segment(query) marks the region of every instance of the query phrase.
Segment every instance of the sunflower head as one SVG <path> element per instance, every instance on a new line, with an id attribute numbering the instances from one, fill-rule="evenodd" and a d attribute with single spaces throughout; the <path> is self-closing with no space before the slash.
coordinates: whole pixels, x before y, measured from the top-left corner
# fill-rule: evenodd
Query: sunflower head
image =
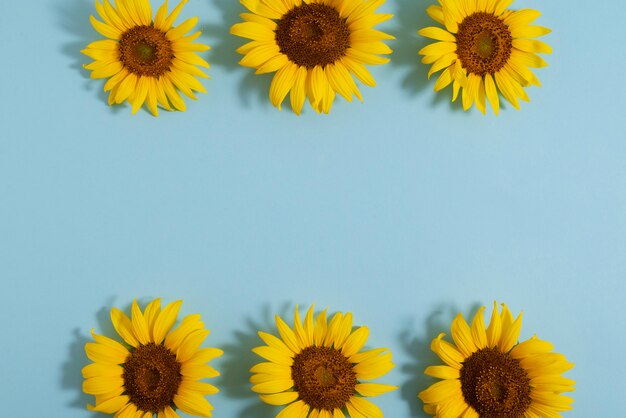
<path id="1" fill-rule="evenodd" d="M 251 13 L 240 14 L 244 22 L 233 25 L 230 33 L 251 40 L 237 50 L 244 56 L 240 62 L 242 66 L 255 68 L 257 74 L 275 73 L 270 88 L 270 102 L 279 108 L 289 93 L 292 110 L 299 115 L 307 98 L 317 112 L 329 113 L 337 93 L 350 102 L 355 95 L 362 102 L 362 97 L 353 77 L 369 86 L 374 86 L 375 82 L 365 65 L 385 64 L 389 59 L 380 57 L 379 54 L 391 54 L 391 49 L 382 41 L 393 39 L 391 35 L 375 30 L 374 26 L 392 17 L 388 14 L 376 14 L 375 11 L 385 0 L 312 0 L 303 2 L 299 0 L 240 0 Z"/>
<path id="2" fill-rule="evenodd" d="M 514 0 L 439 0 L 440 5 L 428 7 L 427 12 L 442 27 L 428 27 L 420 30 L 419 34 L 437 41 L 423 48 L 420 52 L 424 64 L 433 64 L 427 76 L 443 70 L 434 87 L 436 92 L 452 84 L 453 88 L 452 101 L 455 101 L 461 88 L 463 109 L 468 110 L 474 104 L 482 113 L 486 113 L 486 102 L 489 101 L 496 115 L 500 107 L 498 90 L 515 108 L 519 109 L 519 100 L 530 101 L 524 88 L 534 85 L 540 86 L 540 82 L 528 67 L 543 67 L 548 64 L 536 53 L 551 53 L 551 48 L 543 42 L 532 39 L 550 33 L 549 29 L 539 26 L 530 25 L 540 14 L 537 10 L 525 9 L 517 11 L 507 10 Z"/>
<path id="3" fill-rule="evenodd" d="M 499 313 L 495 303 L 489 327 L 485 326 L 483 315 L 484 307 L 480 308 L 470 327 L 460 313 L 453 321 L 451 331 L 454 344 L 445 341 L 442 333 L 433 340 L 431 348 L 445 364 L 427 367 L 425 374 L 442 380 L 434 384 L 419 394 L 426 412 L 439 417 L 490 418 L 528 418 L 544 416 L 558 417 L 560 412 L 571 409 L 572 399 L 561 394 L 574 390 L 574 381 L 561 375 L 574 366 L 561 354 L 553 353 L 551 344 L 535 337 L 518 344 L 522 321 L 521 313 L 515 320 L 505 304 Z"/>
<path id="4" fill-rule="evenodd" d="M 108 39 L 96 41 L 90 44 L 81 52 L 95 60 L 84 68 L 91 70 L 91 78 L 108 78 L 103 91 L 109 91 L 109 105 L 122 103 L 127 100 L 132 106 L 133 115 L 146 103 L 153 115 L 157 116 L 159 106 L 167 110 L 185 110 L 186 106 L 179 92 L 192 99 L 196 99 L 194 91 L 207 92 L 196 77 L 209 78 L 198 66 L 209 68 L 209 64 L 196 53 L 209 50 L 208 46 L 193 42 L 201 33 L 186 34 L 197 24 L 198 18 L 190 18 L 175 28 L 173 24 L 187 0 L 182 0 L 179 5 L 168 14 L 167 0 L 158 10 L 153 20 L 150 0 L 115 0 L 115 7 L 107 0 L 96 0 L 96 9 L 102 21 L 91 15 L 91 23 L 98 32 Z"/>
<path id="5" fill-rule="evenodd" d="M 372 417 L 383 417 L 381 410 L 364 397 L 375 396 L 394 390 L 396 386 L 365 382 L 381 377 L 394 367 L 387 349 L 362 350 L 369 334 L 368 327 L 353 328 L 351 314 L 336 313 L 328 323 L 325 310 L 314 317 L 312 305 L 302 323 L 296 306 L 293 329 L 276 315 L 276 323 L 280 338 L 264 332 L 258 332 L 265 345 L 252 350 L 267 361 L 256 365 L 250 370 L 253 374 L 251 378 L 252 388 L 264 402 L 274 405 L 285 405 L 285 409 L 278 415 L 282 418 L 299 417 L 344 418 L 346 411 L 351 418 Z"/>
<path id="6" fill-rule="evenodd" d="M 122 342 L 91 332 L 95 341 L 85 344 L 86 354 L 92 363 L 83 368 L 82 373 L 84 378 L 83 391 L 88 394 L 95 395 L 95 405 L 87 405 L 87 409 L 130 418 L 144 418 L 156 416 L 160 418 L 178 418 L 177 409 L 195 416 L 212 417 L 213 406 L 203 396 L 219 392 L 217 388 L 200 380 L 219 376 L 218 372 L 206 363 L 221 355 L 222 351 L 215 348 L 199 348 L 209 333 L 200 320 L 200 315 L 187 315 L 176 329 L 171 330 L 175 323 L 182 301 L 172 302 L 161 310 L 160 299 L 154 299 L 142 312 L 136 301 L 133 302 L 131 319 L 115 307 L 111 311 L 111 320 Z"/>

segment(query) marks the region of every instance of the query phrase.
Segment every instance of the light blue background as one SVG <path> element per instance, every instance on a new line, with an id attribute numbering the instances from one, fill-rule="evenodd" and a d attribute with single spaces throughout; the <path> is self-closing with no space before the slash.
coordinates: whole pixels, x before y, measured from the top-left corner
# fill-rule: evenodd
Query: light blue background
<path id="1" fill-rule="evenodd" d="M 397 367 L 383 381 L 402 388 L 377 400 L 389 418 L 423 417 L 415 395 L 432 381 L 420 374 L 435 359 L 428 349 L 429 341 L 448 326 L 456 311 L 471 317 L 479 305 L 499 300 L 524 313 L 523 339 L 536 333 L 577 364 L 568 375 L 578 381 L 574 409 L 565 417 L 624 417 L 626 254 L 626 131 L 624 127 L 624 2 L 612 0 L 591 7 L 581 2 L 518 0 L 513 6 L 541 9 L 539 23 L 552 28 L 550 66 L 537 72 L 545 87 L 530 89 L 531 102 L 517 112 L 509 106 L 497 117 L 449 105 L 450 91 L 435 95 L 416 54 L 424 42 L 414 32 L 427 24 L 426 1 L 391 0 L 380 9 L 398 16 L 381 27 L 396 35 L 392 64 L 372 69 L 379 87 L 362 89 L 366 103 L 338 101 L 329 116 L 319 116 L 307 108 L 301 117 L 272 108 L 266 97 L 271 76 L 253 76 L 251 70 L 238 67 L 234 49 L 243 42 L 227 34 L 243 7 L 233 0 L 191 0 L 180 18 L 198 15 L 205 33 L 201 39 L 212 45 L 209 93 L 188 104 L 187 113 L 163 113 L 157 120 L 144 111 L 131 118 L 129 106 L 108 109 L 101 81 L 91 81 L 81 65 L 89 61 L 78 50 L 99 37 L 87 21 L 94 8 L 90 0 L 54 0 L 30 2 L 4 1 L 0 21 L 2 64 L 0 68 L 0 278 L 3 288 L 0 376 L 3 417 L 95 417 L 83 408 L 91 398 L 81 394 L 80 368 L 88 362 L 82 349 L 91 328 L 111 334 L 107 311 L 113 306 L 127 308 L 133 298 L 185 299 L 182 314 L 201 313 L 212 333 L 208 343 L 228 351 L 215 365 L 224 373 L 217 381 L 223 392 L 211 398 L 219 418 L 274 418 L 276 409 L 261 404 L 248 389 L 248 367 L 257 360 L 248 350 L 260 342 L 254 331 L 272 328 L 271 313 L 291 314 L 296 303 L 353 312 L 358 323 L 371 326 L 370 345 L 391 347 Z"/>

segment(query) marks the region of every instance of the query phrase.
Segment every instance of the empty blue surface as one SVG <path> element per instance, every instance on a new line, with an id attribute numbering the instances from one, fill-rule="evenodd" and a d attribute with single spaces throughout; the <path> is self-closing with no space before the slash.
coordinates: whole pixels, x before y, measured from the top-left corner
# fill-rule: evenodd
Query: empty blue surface
<path id="1" fill-rule="evenodd" d="M 541 9 L 539 23 L 555 30 L 544 39 L 555 48 L 547 68 L 536 71 L 544 87 L 528 89 L 532 101 L 516 111 L 509 106 L 497 117 L 449 105 L 450 89 L 436 95 L 416 52 L 427 42 L 414 33 L 429 23 L 424 11 L 431 1 L 390 0 L 380 10 L 398 15 L 381 27 L 394 34 L 392 63 L 372 70 L 379 86 L 362 90 L 366 103 L 338 101 L 329 116 L 317 115 L 308 107 L 301 117 L 273 108 L 266 97 L 271 76 L 253 76 L 251 70 L 239 67 L 234 49 L 243 42 L 227 33 L 244 8 L 234 0 L 192 0 L 179 19 L 199 15 L 204 40 L 215 48 L 205 55 L 212 64 L 207 94 L 188 104 L 187 113 L 163 113 L 157 120 L 143 110 L 133 117 L 128 106 L 108 108 L 101 81 L 90 81 L 79 50 L 99 37 L 87 20 L 95 8 L 90 0 L 52 0 L 44 2 L 4 2 L 0 19 L 3 62 L 0 68 L 0 273 L 4 298 L 0 311 L 3 324 L 0 370 L 4 417 L 96 417 L 83 407 L 91 398 L 81 394 L 80 368 L 88 362 L 82 349 L 92 327 L 109 334 L 108 311 L 112 306 L 127 308 L 133 298 L 185 299 L 181 314 L 201 313 L 212 333 L 207 343 L 227 351 L 214 365 L 224 373 L 217 381 L 223 392 L 211 398 L 218 418 L 274 418 L 276 409 L 262 404 L 249 390 L 247 367 L 257 360 L 248 350 L 259 343 L 256 329 L 272 329 L 272 313 L 291 314 L 296 303 L 353 312 L 356 323 L 371 327 L 370 345 L 391 348 L 397 367 L 382 382 L 400 385 L 401 389 L 376 400 L 389 418 L 423 417 L 416 394 L 431 382 L 420 373 L 433 359 L 428 342 L 448 326 L 457 310 L 470 317 L 481 303 L 507 302 L 514 313 L 524 310 L 523 339 L 535 334 L 550 341 L 577 366 L 567 375 L 577 380 L 573 417 L 624 417 L 624 373 L 626 269 L 626 133 L 624 126 L 624 2 L 609 0 L 593 7 L 570 1 L 517 0 L 514 7 Z"/>

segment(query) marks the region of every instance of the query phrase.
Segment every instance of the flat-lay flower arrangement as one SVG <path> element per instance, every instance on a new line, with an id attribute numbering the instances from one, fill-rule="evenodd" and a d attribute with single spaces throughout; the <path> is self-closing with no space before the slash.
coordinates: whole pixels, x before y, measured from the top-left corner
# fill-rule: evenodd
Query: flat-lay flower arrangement
<path id="1" fill-rule="evenodd" d="M 241 0 L 240 21 L 228 22 L 231 35 L 241 39 L 239 64 L 258 74 L 273 74 L 268 93 L 269 102 L 280 110 L 287 99 L 293 114 L 300 115 L 308 105 L 317 113 L 329 113 L 338 96 L 349 102 L 364 99 L 360 89 L 377 85 L 370 66 L 386 64 L 395 57 L 390 46 L 395 37 L 377 27 L 395 16 L 378 12 L 385 0 Z M 109 314 L 117 335 L 105 336 L 92 331 L 93 341 L 84 346 L 91 363 L 82 368 L 84 392 L 95 397 L 87 409 L 124 418 L 177 418 L 181 413 L 211 418 L 214 408 L 207 398 L 220 390 L 211 380 L 221 373 L 208 363 L 223 354 L 222 348 L 202 347 L 209 334 L 200 314 L 187 315 L 179 322 L 180 300 L 162 307 L 158 298 L 142 308 L 134 301 L 129 315 L 113 307 Z M 506 305 L 494 305 L 488 326 L 484 321 L 484 308 L 480 308 L 469 325 L 460 313 L 450 325 L 451 340 L 443 331 L 432 340 L 431 349 L 442 361 L 428 366 L 423 373 L 439 380 L 413 396 L 421 400 L 425 413 L 440 418 L 554 418 L 571 409 L 573 399 L 563 394 L 574 391 L 575 382 L 563 375 L 574 366 L 562 354 L 555 353 L 550 343 L 535 337 L 519 342 L 523 316 L 515 318 Z M 302 318 L 297 306 L 292 321 L 276 316 L 276 331 L 259 329 L 259 345 L 252 349 L 260 361 L 250 369 L 250 391 L 257 393 L 261 402 L 281 408 L 276 418 L 379 418 L 385 415 L 374 399 L 398 388 L 397 383 L 384 377 L 394 367 L 391 348 L 365 348 L 370 331 L 349 313 L 316 312 L 312 305 Z M 536 39 L 551 31 L 533 23 L 541 14 L 533 9 L 511 9 L 513 0 L 440 0 L 423 10 L 432 20 L 432 26 L 416 27 L 414 31 L 431 42 L 414 55 L 415 66 L 427 64 L 435 93 L 449 88 L 452 102 L 459 99 L 465 112 L 474 106 L 485 115 L 488 105 L 498 115 L 503 99 L 519 110 L 521 101 L 529 101 L 527 88 L 541 85 L 533 70 L 548 65 L 538 54 L 551 54 L 550 45 Z M 166 0 L 154 10 L 149 0 L 96 0 L 91 26 L 105 38 L 88 44 L 81 52 L 94 61 L 84 65 L 94 79 L 103 79 L 109 105 L 129 104 L 133 114 L 144 107 L 156 117 L 160 110 L 185 112 L 189 100 L 206 91 L 201 80 L 209 78 L 210 47 L 199 41 L 198 16 L 177 22 L 186 0 L 171 8 Z"/>
<path id="2" fill-rule="evenodd" d="M 95 405 L 87 405 L 88 409 L 126 418 L 176 418 L 182 412 L 193 416 L 212 417 L 214 408 L 205 397 L 219 392 L 219 388 L 204 381 L 219 376 L 219 371 L 207 363 L 224 353 L 220 348 L 201 347 L 209 333 L 199 314 L 187 315 L 175 328 L 182 301 L 171 302 L 162 309 L 160 299 L 154 299 L 142 310 L 134 300 L 130 317 L 115 307 L 110 310 L 111 321 L 118 335 L 112 338 L 91 332 L 94 340 L 85 345 L 86 354 L 92 362 L 83 368 L 83 391 L 95 397 Z M 443 332 L 433 339 L 431 349 L 445 363 L 428 366 L 423 373 L 441 380 L 418 394 L 425 412 L 436 417 L 467 418 L 514 418 L 559 417 L 561 412 L 571 409 L 572 398 L 562 393 L 574 391 L 575 382 L 562 375 L 574 366 L 562 354 L 554 353 L 552 344 L 535 336 L 519 343 L 523 315 L 514 318 L 507 306 L 494 304 L 489 325 L 485 324 L 482 306 L 469 325 L 460 312 L 450 325 L 452 343 L 446 340 Z M 396 390 L 392 382 L 378 383 L 394 366 L 390 348 L 365 349 L 370 330 L 365 326 L 356 326 L 352 314 L 339 312 L 329 317 L 327 310 L 316 313 L 311 305 L 303 319 L 297 306 L 292 325 L 279 316 L 275 316 L 277 335 L 259 329 L 259 346 L 252 349 L 260 361 L 250 369 L 250 390 L 257 393 L 262 402 L 283 407 L 276 418 L 381 418 L 385 413 L 369 399 Z"/>
<path id="3" fill-rule="evenodd" d="M 306 102 L 318 113 L 329 113 L 338 95 L 350 102 L 355 98 L 363 102 L 359 84 L 372 87 L 377 83 L 367 67 L 389 63 L 394 54 L 388 43 L 395 37 L 376 28 L 380 23 L 393 19 L 393 15 L 376 12 L 385 0 L 242 0 L 241 22 L 232 24 L 231 34 L 247 40 L 236 51 L 242 55 L 239 65 L 254 69 L 256 74 L 273 73 L 269 94 L 270 103 L 280 109 L 287 98 L 294 113 L 300 115 Z M 421 36 L 431 39 L 432 43 L 415 53 L 415 65 L 422 63 L 431 66 L 427 77 L 439 73 L 433 87 L 436 92 L 451 86 L 453 102 L 460 96 L 463 109 L 468 111 L 473 105 L 486 114 L 487 102 L 498 115 L 502 98 L 519 110 L 521 101 L 529 101 L 527 87 L 542 85 L 531 69 L 547 66 L 546 61 L 538 55 L 552 53 L 549 45 L 536 39 L 551 32 L 547 28 L 532 24 L 541 14 L 531 9 L 511 10 L 513 0 L 438 0 L 438 4 L 429 5 L 425 11 L 433 20 L 433 26 L 415 29 Z M 128 101 L 134 114 L 144 105 L 157 117 L 159 109 L 185 111 L 187 105 L 183 97 L 197 99 L 196 93 L 207 93 L 200 80 L 207 78 L 210 58 L 209 47 L 197 41 L 201 31 L 194 31 L 198 18 L 190 18 L 177 25 L 176 21 L 186 0 L 169 10 L 167 1 L 160 5 L 154 14 L 149 0 L 96 0 L 97 17 L 91 16 L 91 24 L 105 39 L 92 42 L 82 52 L 95 61 L 85 65 L 92 78 L 106 79 L 104 90 L 109 93 L 108 105 L 118 105 Z"/>

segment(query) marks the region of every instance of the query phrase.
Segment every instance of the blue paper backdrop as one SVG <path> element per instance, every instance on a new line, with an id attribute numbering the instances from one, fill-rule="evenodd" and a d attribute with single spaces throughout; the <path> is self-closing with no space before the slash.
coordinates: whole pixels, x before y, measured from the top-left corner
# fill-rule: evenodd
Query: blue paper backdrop
<path id="1" fill-rule="evenodd" d="M 624 126 L 624 2 L 611 0 L 589 6 L 570 1 L 518 0 L 515 7 L 541 9 L 540 23 L 555 30 L 545 38 L 554 48 L 549 67 L 537 71 L 544 88 L 530 88 L 531 103 L 516 111 L 509 106 L 497 117 L 449 105 L 450 90 L 436 96 L 416 53 L 426 43 L 414 31 L 428 24 L 425 1 L 391 0 L 380 9 L 398 16 L 381 27 L 396 35 L 392 63 L 372 70 L 379 87 L 362 89 L 366 103 L 338 101 L 329 116 L 319 116 L 307 108 L 301 117 L 272 108 L 266 97 L 271 76 L 253 76 L 251 70 L 238 67 L 235 48 L 243 42 L 227 33 L 243 8 L 235 0 L 192 0 L 180 17 L 200 16 L 204 41 L 212 45 L 209 91 L 183 113 L 163 113 L 157 120 L 144 111 L 131 118 L 129 106 L 108 109 L 101 81 L 89 80 L 79 49 L 99 37 L 87 21 L 94 4 L 87 0 L 52 0 L 44 2 L 3 2 L 0 24 L 2 63 L 0 67 L 0 277 L 3 287 L 0 377 L 3 417 L 96 417 L 83 407 L 91 398 L 81 394 L 80 368 L 88 362 L 82 349 L 91 328 L 111 334 L 107 311 L 113 306 L 127 308 L 133 298 L 185 299 L 182 314 L 201 313 L 212 333 L 207 343 L 228 351 L 215 365 L 224 375 L 216 381 L 223 391 L 212 398 L 218 418 L 274 417 L 276 409 L 261 404 L 249 390 L 247 368 L 257 359 L 248 351 L 260 342 L 254 331 L 270 328 L 273 312 L 291 315 L 296 303 L 353 312 L 357 323 L 371 326 L 370 345 L 392 348 L 397 368 L 381 381 L 400 385 L 402 389 L 377 399 L 388 418 L 423 417 L 416 393 L 432 382 L 420 373 L 434 359 L 427 346 L 436 333 L 447 330 L 457 310 L 471 316 L 479 305 L 504 300 L 515 313 L 524 310 L 523 339 L 536 333 L 577 364 L 568 375 L 578 381 L 574 409 L 565 417 L 624 417 L 626 254 L 626 132 Z"/>

